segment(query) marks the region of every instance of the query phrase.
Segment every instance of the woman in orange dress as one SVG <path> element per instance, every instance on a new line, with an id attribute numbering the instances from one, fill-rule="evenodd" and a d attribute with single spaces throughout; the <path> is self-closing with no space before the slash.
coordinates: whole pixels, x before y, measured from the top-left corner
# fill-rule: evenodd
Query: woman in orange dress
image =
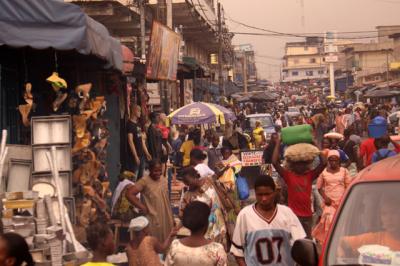
<path id="1" fill-rule="evenodd" d="M 323 243 L 328 232 L 333 219 L 335 213 L 345 192 L 351 181 L 351 179 L 348 170 L 345 168 L 340 166 L 340 153 L 336 150 L 330 150 L 328 153 L 328 165 L 318 178 L 317 183 L 317 188 L 323 199 L 323 212 L 319 223 L 315 227 L 312 233 L 313 237 L 317 239 L 321 243 Z"/>

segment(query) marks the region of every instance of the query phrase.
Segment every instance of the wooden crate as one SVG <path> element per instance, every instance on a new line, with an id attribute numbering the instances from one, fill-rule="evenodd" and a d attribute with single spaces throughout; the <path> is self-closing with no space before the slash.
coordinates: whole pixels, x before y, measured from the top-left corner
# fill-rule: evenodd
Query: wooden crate
<path id="1" fill-rule="evenodd" d="M 50 172 L 51 170 L 49 162 L 46 155 L 46 151 L 50 151 L 51 146 L 45 145 L 38 146 L 32 146 L 33 160 L 33 173 Z M 58 171 L 72 171 L 72 166 L 71 149 L 70 145 L 56 145 L 56 151 L 58 167 Z"/>
<path id="2" fill-rule="evenodd" d="M 71 116 L 58 116 L 32 117 L 31 127 L 32 131 L 31 137 L 32 141 L 31 140 L 32 145 L 39 145 L 70 144 L 72 141 Z"/>

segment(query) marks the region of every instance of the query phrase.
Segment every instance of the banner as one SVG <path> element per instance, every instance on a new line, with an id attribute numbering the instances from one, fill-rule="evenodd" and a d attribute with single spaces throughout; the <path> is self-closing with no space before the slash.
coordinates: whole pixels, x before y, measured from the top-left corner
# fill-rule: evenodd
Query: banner
<path id="1" fill-rule="evenodd" d="M 259 166 L 263 164 L 263 150 L 254 150 L 250 151 L 242 151 L 241 154 L 241 159 L 242 165 L 243 167 L 254 166 Z"/>
<path id="2" fill-rule="evenodd" d="M 175 81 L 176 79 L 181 38 L 179 34 L 176 33 L 167 27 L 161 24 L 160 22 L 154 21 L 153 23 L 151 36 L 149 53 L 147 59 L 146 78 L 154 80 L 170 80 Z"/>

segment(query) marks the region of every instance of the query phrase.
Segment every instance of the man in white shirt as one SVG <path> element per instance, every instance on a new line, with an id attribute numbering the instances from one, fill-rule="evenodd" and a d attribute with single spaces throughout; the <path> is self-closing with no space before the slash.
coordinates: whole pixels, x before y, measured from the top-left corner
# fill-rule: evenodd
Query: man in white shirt
<path id="1" fill-rule="evenodd" d="M 234 255 L 239 266 L 277 265 L 288 266 L 296 265 L 291 256 L 291 247 L 295 240 L 307 237 L 300 222 L 291 209 L 283 205 L 277 204 L 277 195 L 276 186 L 272 177 L 263 175 L 256 178 L 255 185 L 256 203 L 246 207 L 240 211 L 237 219 L 232 241 L 231 253 Z"/>

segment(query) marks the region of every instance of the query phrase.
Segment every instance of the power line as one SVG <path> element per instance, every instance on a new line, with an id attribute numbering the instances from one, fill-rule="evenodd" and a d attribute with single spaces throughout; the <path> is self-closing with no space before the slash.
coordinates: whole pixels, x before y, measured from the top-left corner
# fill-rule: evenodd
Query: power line
<path id="1" fill-rule="evenodd" d="M 263 33 L 247 32 L 230 32 L 236 35 L 242 35 L 261 36 L 267 37 L 286 38 L 299 38 L 312 37 L 310 36 L 293 36 L 277 34 L 267 34 Z M 390 35 L 372 36 L 364 36 L 354 37 L 356 36 L 350 37 L 339 37 L 335 39 L 346 40 L 352 40 L 371 39 L 375 39 L 379 37 L 387 37 L 391 35 L 389 34 Z"/>
<path id="2" fill-rule="evenodd" d="M 228 20 L 240 25 L 245 26 L 245 27 L 262 31 L 269 33 L 267 34 L 258 33 L 236 32 L 231 32 L 239 35 L 256 35 L 276 37 L 280 37 L 284 36 L 289 37 L 303 38 L 308 37 L 318 37 L 319 34 L 321 38 L 326 34 L 322 33 L 286 33 L 254 26 L 241 22 L 231 18 L 228 15 Z M 336 34 L 346 35 L 347 34 L 359 34 L 370 33 L 387 32 L 392 33 L 392 29 L 386 29 L 388 30 L 372 31 L 352 31 L 336 32 Z M 379 36 L 342 36 L 336 38 L 345 40 L 352 39 L 367 39 L 376 38 Z M 389 36 L 391 34 L 388 34 L 381 37 Z"/>

